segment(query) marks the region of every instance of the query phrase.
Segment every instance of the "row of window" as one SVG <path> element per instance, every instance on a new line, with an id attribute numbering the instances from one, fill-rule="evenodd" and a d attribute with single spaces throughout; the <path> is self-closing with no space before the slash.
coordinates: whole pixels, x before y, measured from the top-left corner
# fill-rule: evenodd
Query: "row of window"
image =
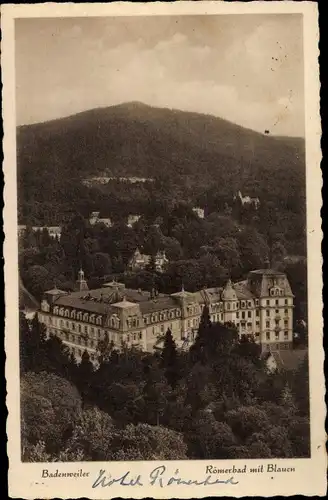
<path id="1" fill-rule="evenodd" d="M 272 310 L 268 309 L 266 311 L 266 315 L 268 318 L 271 314 L 271 311 Z M 285 316 L 288 316 L 289 312 L 288 309 L 284 309 L 284 312 Z M 276 309 L 275 312 L 276 315 L 279 315 L 281 311 L 278 309 Z"/>
<path id="2" fill-rule="evenodd" d="M 280 320 L 276 319 L 275 321 L 275 325 L 278 326 L 280 325 Z M 266 323 L 266 328 L 270 328 L 270 321 L 267 320 Z M 284 325 L 286 329 L 288 326 L 288 320 L 284 320 Z"/>
<path id="3" fill-rule="evenodd" d="M 95 349 L 97 348 L 97 341 L 83 337 L 68 332 L 64 332 L 59 330 L 51 330 L 50 328 L 50 333 L 54 333 L 55 334 L 64 341 L 71 342 L 71 343 Z"/>
<path id="4" fill-rule="evenodd" d="M 181 317 L 181 313 L 180 309 L 171 309 L 173 310 L 164 311 L 153 313 L 150 315 L 144 316 L 144 321 L 145 325 L 162 321 L 165 321 L 169 319 L 173 319 Z"/>
<path id="5" fill-rule="evenodd" d="M 53 333 L 57 335 L 64 341 L 71 342 L 71 343 L 95 349 L 97 348 L 97 341 L 89 338 L 83 337 L 66 332 L 60 331 L 50 330 L 50 333 Z M 142 340 L 143 336 L 141 331 L 137 333 L 124 335 L 122 337 L 122 341 L 127 342 L 137 341 Z M 110 332 L 106 332 L 108 336 L 108 340 L 115 342 L 118 340 L 116 334 Z"/>
<path id="6" fill-rule="evenodd" d="M 281 340 L 281 334 L 282 332 L 271 332 L 267 331 L 266 334 L 266 339 L 267 341 L 274 340 Z M 288 340 L 289 336 L 289 334 L 288 330 L 287 330 L 283 332 L 283 341 L 284 340 Z"/>
<path id="7" fill-rule="evenodd" d="M 71 309 L 66 309 L 63 307 L 55 306 L 52 312 L 56 315 L 78 320 L 80 321 L 94 323 L 98 325 L 102 325 L 103 320 L 102 316 L 98 314 L 79 311 L 75 309 L 69 310 Z"/>
<path id="8" fill-rule="evenodd" d="M 284 291 L 283 289 L 273 288 L 270 291 L 270 295 L 273 296 L 279 295 L 282 296 L 284 295 Z"/>
<path id="9" fill-rule="evenodd" d="M 288 305 L 288 299 L 280 300 L 279 299 L 271 300 L 271 302 L 268 298 L 266 301 L 266 305 L 268 306 L 272 305 L 271 306 L 277 305 L 275 306 L 282 305 Z"/>

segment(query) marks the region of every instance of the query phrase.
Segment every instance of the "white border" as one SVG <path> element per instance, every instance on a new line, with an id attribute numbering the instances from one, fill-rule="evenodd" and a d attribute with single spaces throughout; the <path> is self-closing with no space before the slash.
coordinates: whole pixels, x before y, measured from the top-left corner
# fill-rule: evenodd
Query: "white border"
<path id="1" fill-rule="evenodd" d="M 308 496 L 326 494 L 326 472 L 327 466 L 324 425 L 325 417 L 323 362 L 322 273 L 321 241 L 322 237 L 320 211 L 322 202 L 321 193 L 320 146 L 321 130 L 319 110 L 318 31 L 318 19 L 317 4 L 312 2 L 253 2 L 249 3 L 201 2 L 185 2 L 136 4 L 124 2 L 108 4 L 60 4 L 2 5 L 2 74 L 3 78 L 4 164 L 5 183 L 4 232 L 6 327 L 5 333 L 8 420 L 9 493 L 11 497 L 32 498 L 78 498 L 82 496 L 90 498 L 142 498 L 146 496 L 156 498 L 197 498 L 207 496 L 266 496 L 302 494 Z M 17 203 L 16 188 L 16 139 L 15 116 L 14 19 L 21 17 L 56 17 L 168 15 L 251 14 L 302 13 L 304 22 L 305 105 L 306 117 L 306 172 L 309 318 L 310 399 L 311 411 L 311 459 L 206 461 L 164 462 L 171 475 L 178 467 L 183 478 L 202 479 L 205 475 L 205 467 L 209 463 L 227 467 L 244 463 L 253 467 L 260 464 L 275 463 L 284 467 L 295 467 L 296 472 L 287 474 L 265 474 L 238 476 L 239 485 L 196 486 L 146 487 L 147 477 L 152 469 L 160 464 L 156 462 L 101 463 L 89 462 L 78 464 L 21 464 L 20 459 L 19 377 L 18 311 Z M 90 472 L 94 481 L 100 468 L 105 469 L 118 477 L 128 470 L 133 474 L 142 474 L 146 486 L 133 488 L 120 486 L 93 490 L 91 479 L 41 479 L 41 471 L 45 467 L 49 470 L 74 471 L 79 468 Z"/>

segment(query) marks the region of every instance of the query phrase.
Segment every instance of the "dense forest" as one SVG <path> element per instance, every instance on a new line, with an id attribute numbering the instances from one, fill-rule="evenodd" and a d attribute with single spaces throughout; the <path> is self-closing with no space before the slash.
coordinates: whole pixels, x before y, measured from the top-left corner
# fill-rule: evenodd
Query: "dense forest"
<path id="1" fill-rule="evenodd" d="M 20 241 L 19 262 L 20 276 L 25 287 L 37 300 L 41 300 L 43 292 L 56 286 L 65 290 L 73 290 L 79 268 L 84 268 L 89 288 L 98 288 L 106 281 L 114 279 L 124 283 L 129 288 L 150 290 L 154 287 L 162 293 L 173 293 L 180 290 L 183 283 L 187 290 L 194 291 L 207 287 L 224 285 L 229 278 L 236 280 L 245 278 L 250 270 L 264 267 L 269 257 L 272 266 L 279 270 L 286 272 L 295 296 L 295 326 L 297 320 L 307 320 L 307 294 L 306 259 L 298 258 L 294 261 L 289 259 L 284 238 L 277 235 L 273 239 L 267 238 L 249 223 L 240 224 L 229 209 L 221 214 L 215 212 L 205 219 L 199 219 L 187 205 L 180 204 L 164 217 L 155 219 L 143 217 L 131 228 L 120 222 L 108 228 L 101 224 L 92 226 L 80 215 L 75 216 L 63 226 L 60 241 L 51 238 L 46 230 L 34 233 L 29 226 Z M 128 262 L 137 247 L 149 255 L 154 256 L 158 250 L 165 250 L 169 263 L 163 273 L 156 272 L 153 258 L 144 271 L 132 272 L 128 270 Z"/>
<path id="2" fill-rule="evenodd" d="M 265 238 L 279 237 L 285 239 L 284 244 L 290 254 L 305 255 L 305 148 L 303 139 L 277 138 L 257 133 L 213 116 L 165 109 L 159 109 L 137 103 L 128 103 L 123 105 L 89 111 L 70 117 L 34 125 L 19 127 L 17 131 L 18 169 L 18 218 L 20 224 L 51 225 L 66 223 L 76 212 L 87 218 L 91 211 L 100 211 L 102 216 L 120 221 L 130 213 L 141 214 L 147 217 L 164 217 L 173 210 L 178 202 L 183 202 L 189 206 L 200 206 L 205 208 L 206 215 L 232 209 L 239 222 L 252 224 Z M 152 178 L 155 182 L 135 183 L 111 181 L 104 185 L 89 187 L 83 184 L 83 180 L 98 175 Z M 239 213 L 238 201 L 234 204 L 234 197 L 239 190 L 245 195 L 260 199 L 260 210 Z"/>
<path id="3" fill-rule="evenodd" d="M 22 440 L 22 460 L 32 462 L 48 461 L 113 460 L 226 459 L 309 457 L 309 431 L 308 364 L 307 360 L 294 372 L 268 373 L 260 356 L 260 348 L 253 340 L 239 337 L 232 325 L 211 324 L 208 311 L 205 307 L 194 346 L 188 352 L 178 351 L 169 329 L 166 333 L 164 347 L 161 352 L 147 353 L 124 347 L 118 353 L 106 339 L 99 343 L 99 365 L 94 368 L 86 351 L 79 366 L 58 337 L 46 338 L 44 328 L 36 318 L 29 323 L 22 314 L 20 322 L 21 418 Z"/>

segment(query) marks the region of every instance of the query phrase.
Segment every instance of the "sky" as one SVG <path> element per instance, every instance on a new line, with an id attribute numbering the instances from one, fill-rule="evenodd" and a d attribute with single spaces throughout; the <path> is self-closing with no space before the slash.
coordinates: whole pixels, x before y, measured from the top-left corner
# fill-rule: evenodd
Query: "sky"
<path id="1" fill-rule="evenodd" d="M 131 17 L 18 19 L 15 26 L 16 88 L 17 125 L 36 123 L 77 113 L 92 108 L 110 106 L 124 102 L 139 101 L 149 105 L 211 114 L 263 133 L 268 129 L 272 135 L 304 136 L 304 88 L 302 16 L 298 14 L 248 15 L 159 16 L 135 16 Z"/>

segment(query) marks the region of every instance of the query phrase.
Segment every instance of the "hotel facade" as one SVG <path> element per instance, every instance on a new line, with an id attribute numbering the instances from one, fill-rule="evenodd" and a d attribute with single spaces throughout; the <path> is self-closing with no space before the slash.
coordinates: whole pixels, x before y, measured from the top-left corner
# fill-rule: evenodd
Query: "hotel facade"
<path id="1" fill-rule="evenodd" d="M 81 269 L 76 285 L 77 291 L 68 293 L 55 288 L 45 292 L 38 315 L 39 321 L 46 325 L 47 333 L 57 335 L 75 356 L 78 361 L 83 353 L 87 349 L 92 361 L 96 361 L 98 354 L 98 342 L 106 338 L 118 348 L 123 345 L 136 347 L 149 352 L 163 345 L 163 339 L 169 327 L 178 347 L 188 349 L 195 340 L 204 306 L 208 306 L 212 322 L 233 323 L 240 335 L 252 335 L 261 346 L 263 351 L 274 351 L 292 348 L 293 332 L 293 294 L 286 275 L 269 269 L 250 271 L 246 280 L 234 283 L 229 280 L 223 288 L 208 288 L 192 293 L 183 289 L 179 292 L 168 295 L 125 288 L 124 284 L 115 282 L 107 283 L 101 289 L 89 290 Z"/>

